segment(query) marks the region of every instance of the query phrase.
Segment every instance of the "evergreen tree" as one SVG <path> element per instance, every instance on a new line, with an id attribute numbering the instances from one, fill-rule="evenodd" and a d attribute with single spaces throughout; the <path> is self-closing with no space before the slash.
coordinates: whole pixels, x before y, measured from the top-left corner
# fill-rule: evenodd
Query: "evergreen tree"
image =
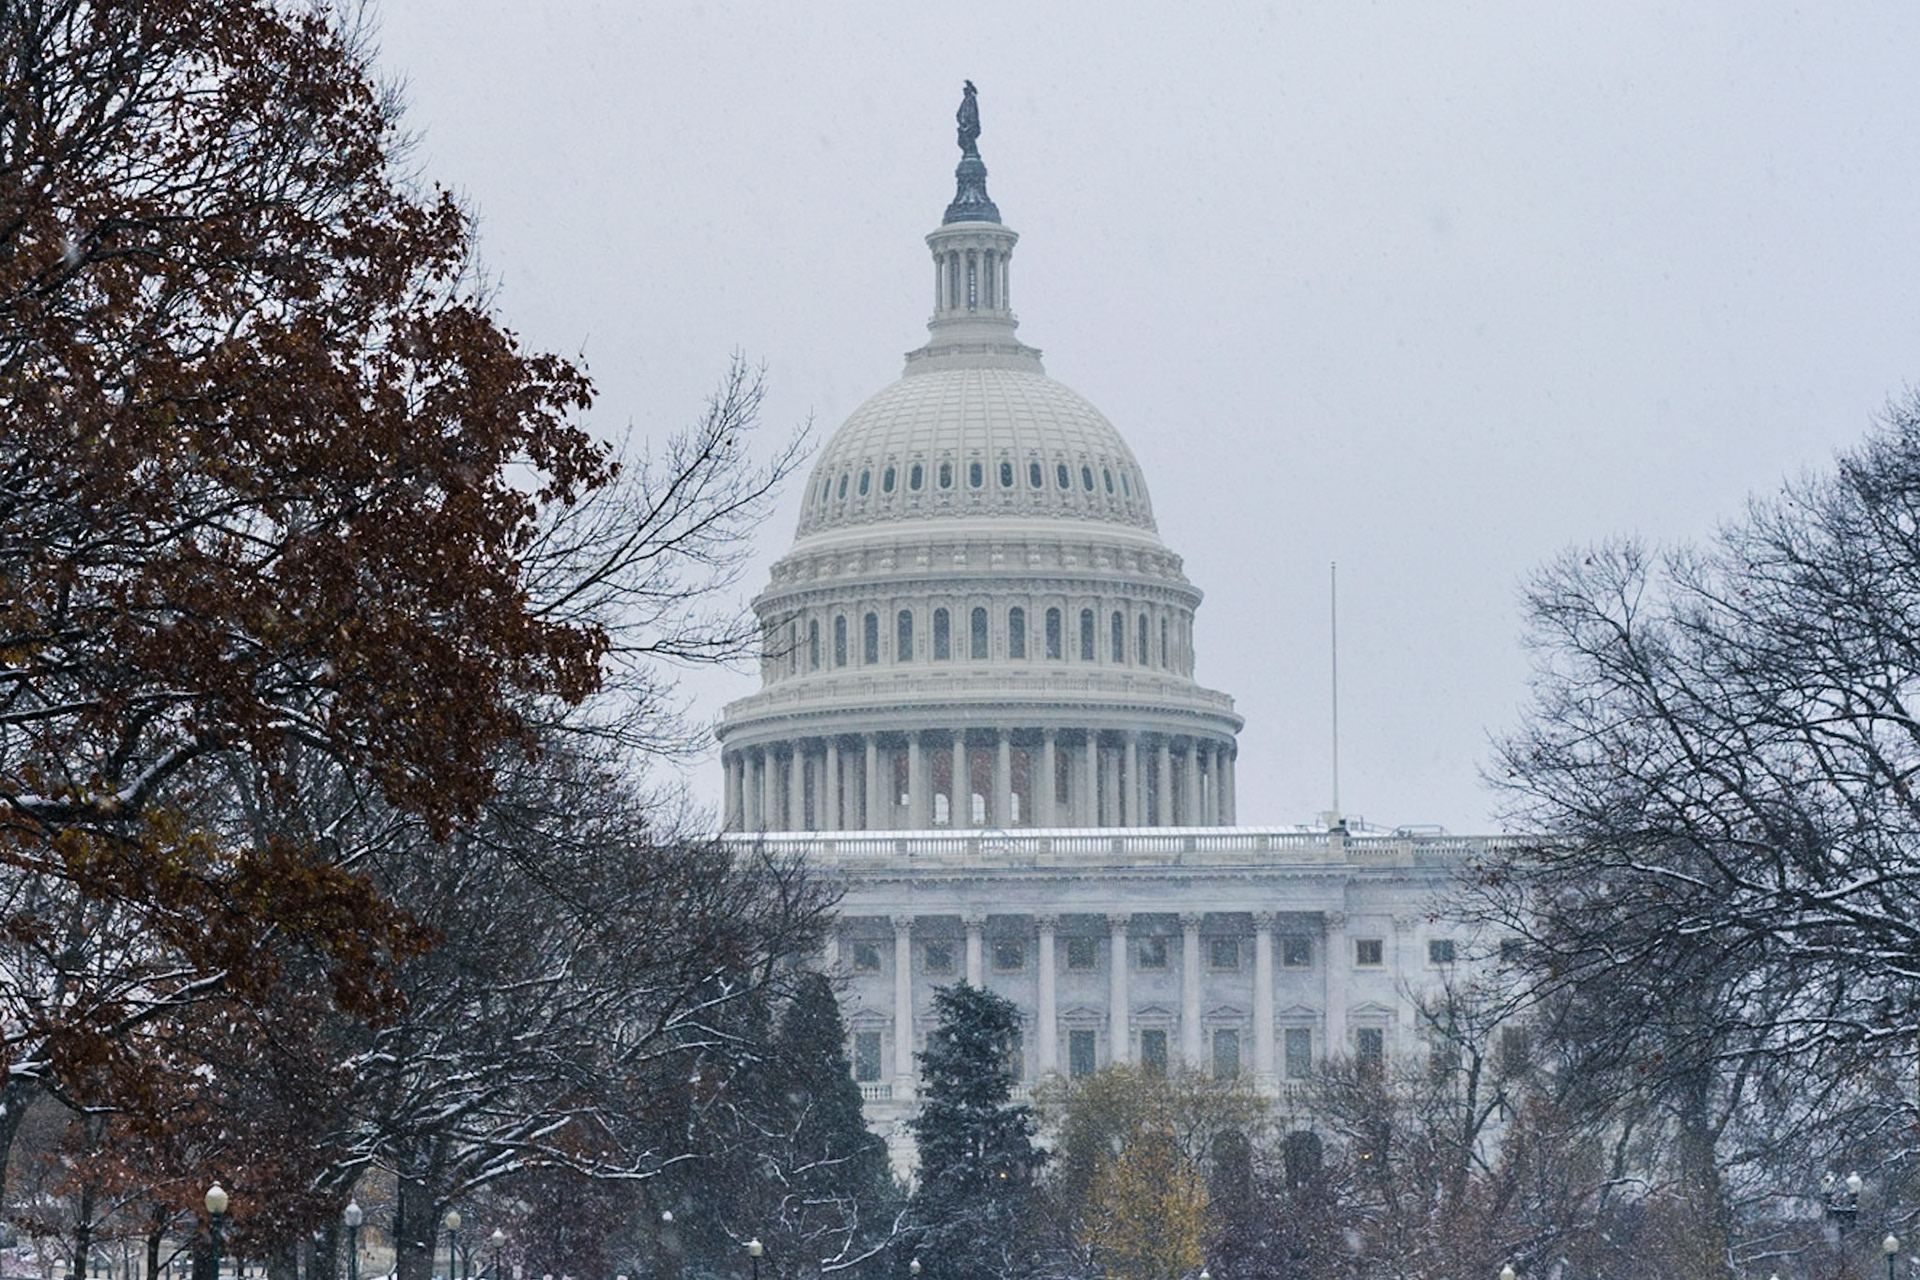
<path id="1" fill-rule="evenodd" d="M 924 1274 L 934 1280 L 990 1280 L 1031 1274 L 1039 1261 L 1042 1240 L 1033 1176 L 1046 1157 L 1032 1142 L 1037 1125 L 1030 1107 L 1012 1104 L 1011 1060 L 1018 1033 L 1015 1006 L 1000 996 L 962 983 L 936 991 L 934 1004 L 938 1022 L 922 1055 L 922 1111 L 912 1123 L 918 1149 L 920 1184 L 912 1203 L 915 1239 Z"/>

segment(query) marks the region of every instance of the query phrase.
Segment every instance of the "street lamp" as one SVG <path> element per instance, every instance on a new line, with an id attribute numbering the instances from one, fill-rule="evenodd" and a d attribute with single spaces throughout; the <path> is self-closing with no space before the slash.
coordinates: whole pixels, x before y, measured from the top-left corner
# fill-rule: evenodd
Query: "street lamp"
<path id="1" fill-rule="evenodd" d="M 343 1221 L 348 1233 L 349 1251 L 349 1280 L 359 1280 L 357 1241 L 359 1229 L 363 1220 L 363 1212 L 356 1200 L 351 1199 L 343 1212 Z"/>
<path id="2" fill-rule="evenodd" d="M 1900 1242 L 1897 1237 L 1890 1233 L 1884 1237 L 1881 1245 L 1886 1261 L 1888 1280 L 1894 1280 L 1896 1258 L 1900 1248 Z"/>
<path id="3" fill-rule="evenodd" d="M 1509 1264 L 1504 1265 L 1499 1275 L 1498 1280 L 1517 1280 L 1516 1273 L 1509 1262 Z"/>
<path id="4" fill-rule="evenodd" d="M 205 1206 L 209 1216 L 213 1258 L 212 1274 L 215 1280 L 219 1280 L 221 1261 L 221 1227 L 229 1205 L 229 1194 L 215 1181 L 205 1193 Z"/>
<path id="5" fill-rule="evenodd" d="M 918 1276 L 921 1272 L 921 1264 L 918 1258 L 916 1257 L 911 1260 L 908 1269 L 911 1276 Z"/>
<path id="6" fill-rule="evenodd" d="M 1837 1178 L 1836 1174 L 1829 1172 L 1822 1180 L 1821 1184 L 1824 1198 L 1826 1215 L 1835 1221 L 1842 1235 L 1849 1230 L 1856 1220 L 1859 1209 L 1859 1197 L 1864 1184 L 1858 1172 L 1852 1172 L 1843 1180 Z"/>
<path id="7" fill-rule="evenodd" d="M 447 1231 L 449 1255 L 449 1280 L 457 1280 L 458 1255 L 457 1250 L 457 1234 L 462 1222 L 461 1216 L 457 1209 L 449 1209 L 443 1220 L 443 1225 Z"/>
<path id="8" fill-rule="evenodd" d="M 502 1266 L 502 1252 L 506 1237 L 502 1229 L 497 1226 L 488 1238 L 494 1253 L 494 1280 L 504 1280 L 504 1272 Z"/>
<path id="9" fill-rule="evenodd" d="M 756 1236 L 748 1241 L 746 1245 L 746 1250 L 752 1261 L 752 1274 L 753 1280 L 758 1280 L 758 1274 L 759 1262 L 764 1250 L 762 1243 Z"/>

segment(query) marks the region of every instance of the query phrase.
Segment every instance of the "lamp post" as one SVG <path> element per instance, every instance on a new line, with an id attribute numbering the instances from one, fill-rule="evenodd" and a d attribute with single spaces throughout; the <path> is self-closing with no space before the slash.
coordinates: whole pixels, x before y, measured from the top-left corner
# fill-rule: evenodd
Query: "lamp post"
<path id="1" fill-rule="evenodd" d="M 348 1233 L 349 1253 L 348 1280 L 359 1280 L 358 1255 L 357 1245 L 358 1239 L 358 1232 L 363 1220 L 363 1212 L 356 1200 L 351 1199 L 343 1212 L 343 1221 Z"/>
<path id="2" fill-rule="evenodd" d="M 442 1222 L 447 1232 L 449 1256 L 449 1280 L 458 1280 L 457 1271 L 458 1264 L 457 1241 L 457 1234 L 462 1222 L 461 1216 L 457 1209 L 449 1209 Z"/>
<path id="3" fill-rule="evenodd" d="M 492 1246 L 494 1258 L 494 1280 L 505 1280 L 505 1274 L 502 1265 L 502 1252 L 506 1237 L 502 1228 L 496 1227 L 489 1237 L 489 1242 Z"/>
<path id="4" fill-rule="evenodd" d="M 759 1262 L 764 1250 L 762 1243 L 756 1236 L 748 1241 L 745 1247 L 748 1254 L 752 1261 L 752 1280 L 758 1280 L 758 1274 Z"/>
<path id="5" fill-rule="evenodd" d="M 1517 1280 L 1516 1273 L 1510 1263 L 1504 1265 L 1499 1274 L 1498 1280 Z"/>
<path id="6" fill-rule="evenodd" d="M 918 1258 L 916 1257 L 910 1261 L 908 1270 L 911 1276 L 918 1276 L 921 1272 L 921 1264 Z"/>
<path id="7" fill-rule="evenodd" d="M 1897 1237 L 1890 1233 L 1884 1237 L 1881 1247 L 1885 1256 L 1888 1280 L 1894 1280 L 1896 1259 L 1900 1248 L 1900 1242 Z"/>
<path id="8" fill-rule="evenodd" d="M 1864 1185 L 1858 1172 L 1850 1172 L 1843 1181 L 1830 1171 L 1822 1180 L 1821 1186 L 1825 1203 L 1825 1214 L 1836 1223 L 1840 1233 L 1844 1234 L 1853 1226 L 1859 1211 L 1859 1197 Z"/>
<path id="9" fill-rule="evenodd" d="M 216 1180 L 205 1193 L 205 1205 L 209 1218 L 213 1257 L 212 1272 L 215 1280 L 219 1280 L 221 1263 L 221 1229 L 229 1204 L 229 1195 Z"/>

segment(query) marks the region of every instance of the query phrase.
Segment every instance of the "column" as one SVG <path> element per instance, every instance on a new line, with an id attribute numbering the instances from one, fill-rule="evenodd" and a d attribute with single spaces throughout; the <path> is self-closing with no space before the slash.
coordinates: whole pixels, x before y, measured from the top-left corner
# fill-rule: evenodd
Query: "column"
<path id="1" fill-rule="evenodd" d="M 1206 790 L 1204 808 L 1207 826 L 1220 826 L 1220 810 L 1220 762 L 1222 758 L 1222 748 L 1217 744 L 1209 744 L 1206 750 Z"/>
<path id="2" fill-rule="evenodd" d="M 1252 915 L 1255 931 L 1254 943 L 1253 1046 L 1256 1082 L 1262 1084 L 1273 1079 L 1275 1071 L 1273 964 L 1273 930 L 1276 917 L 1272 912 L 1257 912 Z"/>
<path id="3" fill-rule="evenodd" d="M 1185 784 L 1183 789 L 1184 811 L 1182 819 L 1184 825 L 1200 825 L 1199 804 L 1198 754 L 1194 741 L 1189 738 L 1184 753 Z"/>
<path id="4" fill-rule="evenodd" d="M 777 789 L 777 762 L 771 746 L 760 748 L 761 802 L 757 830 L 777 829 L 778 818 Z"/>
<path id="5" fill-rule="evenodd" d="M 1349 1052 L 1346 1008 L 1351 972 L 1351 942 L 1346 931 L 1346 916 L 1338 912 L 1324 913 L 1323 959 L 1326 1042 L 1322 1049 L 1323 1055 L 1344 1055 Z"/>
<path id="6" fill-rule="evenodd" d="M 740 792 L 738 776 L 738 752 L 724 756 L 724 778 L 722 828 L 725 831 L 739 830 L 737 808 Z"/>
<path id="7" fill-rule="evenodd" d="M 1124 801 L 1120 818 L 1120 825 L 1135 827 L 1145 825 L 1140 809 L 1140 799 L 1144 791 L 1140 784 L 1138 740 L 1138 731 L 1129 730 L 1125 733 L 1122 794 Z"/>
<path id="8" fill-rule="evenodd" d="M 985 918 L 984 914 L 970 913 L 964 916 L 966 977 L 969 985 L 978 988 L 984 987 L 984 941 L 983 937 Z"/>
<path id="9" fill-rule="evenodd" d="M 954 733 L 952 752 L 953 760 L 950 783 L 950 825 L 957 830 L 971 827 L 971 772 L 968 758 L 965 731 Z"/>
<path id="10" fill-rule="evenodd" d="M 880 767 L 877 735 L 868 733 L 863 735 L 864 775 L 861 808 L 862 828 L 866 830 L 878 830 L 892 825 L 888 818 L 888 810 L 881 805 L 880 798 L 883 794 L 880 782 Z"/>
<path id="11" fill-rule="evenodd" d="M 1057 1032 L 1057 1000 L 1055 959 L 1058 916 L 1042 915 L 1035 918 L 1038 930 L 1037 965 L 1038 990 L 1036 1019 L 1037 1042 L 1036 1079 L 1059 1070 Z"/>
<path id="12" fill-rule="evenodd" d="M 822 946 L 823 972 L 829 976 L 836 976 L 839 960 L 840 946 L 839 928 L 837 923 L 826 928 Z"/>
<path id="13" fill-rule="evenodd" d="M 933 827 L 933 778 L 931 753 L 924 748 L 918 733 L 910 733 L 907 764 L 909 797 L 909 825 L 915 829 L 927 829 Z"/>
<path id="14" fill-rule="evenodd" d="M 894 1097 L 910 1096 L 914 1077 L 913 1056 L 912 931 L 914 916 L 902 914 L 892 918 L 895 935 L 894 989 L 894 1034 L 893 1057 Z"/>
<path id="15" fill-rule="evenodd" d="M 807 803 L 807 786 L 809 771 L 809 761 L 800 743 L 796 741 L 790 747 L 786 775 L 786 830 L 803 831 L 808 830 Z"/>
<path id="16" fill-rule="evenodd" d="M 1201 927 L 1204 917 L 1198 913 L 1181 913 L 1180 920 L 1182 931 L 1182 979 L 1181 1052 L 1189 1066 L 1198 1067 L 1202 1064 L 1203 1042 L 1201 1020 Z"/>
<path id="17" fill-rule="evenodd" d="M 1099 827 L 1101 823 L 1099 804 L 1099 751 L 1097 731 L 1088 730 L 1086 735 L 1084 764 L 1085 780 L 1080 808 L 1084 820 L 1081 824 L 1087 827 Z"/>
<path id="18" fill-rule="evenodd" d="M 1232 826 L 1237 824 L 1236 773 L 1237 747 L 1227 747 L 1224 752 L 1223 781 L 1222 794 L 1223 798 L 1222 821 L 1224 825 Z"/>
<path id="19" fill-rule="evenodd" d="M 1033 825 L 1050 827 L 1060 825 L 1055 787 L 1057 775 L 1057 732 L 1053 729 L 1046 729 L 1043 734 L 1039 766 L 1040 778 L 1029 780 L 1035 784 L 1031 788 L 1036 798 Z"/>
<path id="20" fill-rule="evenodd" d="M 1163 735 L 1159 738 L 1156 748 L 1156 779 L 1158 798 L 1158 808 L 1156 819 L 1160 826 L 1174 826 L 1174 811 L 1170 739 Z"/>
<path id="21" fill-rule="evenodd" d="M 841 804 L 841 774 L 839 738 L 829 737 L 826 745 L 823 787 L 824 803 L 819 812 L 821 830 L 830 832 L 837 831 L 841 828 L 840 816 Z"/>
<path id="22" fill-rule="evenodd" d="M 994 762 L 992 809 L 988 825 L 1008 828 L 1014 826 L 1012 798 L 1011 735 L 1006 729 L 996 731 L 996 753 Z"/>
<path id="23" fill-rule="evenodd" d="M 1111 933 L 1110 1021 L 1111 1061 L 1118 1064 L 1131 1062 L 1129 974 L 1129 913 L 1110 913 L 1108 917 Z"/>

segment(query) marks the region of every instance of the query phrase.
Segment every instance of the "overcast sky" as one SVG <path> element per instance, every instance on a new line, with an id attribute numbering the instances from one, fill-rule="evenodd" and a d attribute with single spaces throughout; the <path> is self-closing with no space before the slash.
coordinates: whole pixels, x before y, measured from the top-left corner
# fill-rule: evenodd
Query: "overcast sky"
<path id="1" fill-rule="evenodd" d="M 1342 806 L 1372 822 L 1490 830 L 1498 801 L 1479 780 L 1490 736 L 1516 720 L 1528 697 L 1517 588 L 1531 568 L 1567 546 L 1627 532 L 1664 542 L 1705 533 L 1755 491 L 1829 460 L 1915 379 L 1920 346 L 1920 149 L 1912 58 L 1920 43 L 1920 6 L 1700 4 L 900 4 L 676 4 L 383 0 L 380 67 L 404 85 L 422 173 L 462 194 L 476 214 L 502 317 L 532 345 L 585 356 L 602 394 L 591 424 L 605 436 L 663 433 L 693 418 L 735 349 L 769 367 L 769 437 L 812 413 L 824 435 L 900 372 L 902 353 L 924 341 L 931 275 L 924 241 L 953 193 L 954 112 L 963 78 L 978 84 L 990 191 L 1021 241 L 1012 266 L 1022 338 L 1119 428 L 1146 469 L 1162 535 L 1206 595 L 1197 625 L 1198 678 L 1238 700 L 1242 823 L 1309 821 L 1329 804 L 1327 565 L 1340 563 Z M 758 683 L 745 671 L 691 678 L 686 690 L 705 719 Z M 790 486 L 742 598 L 789 543 L 801 485 Z M 717 799 L 720 769 L 711 754 L 690 773 L 698 794 Z"/>

